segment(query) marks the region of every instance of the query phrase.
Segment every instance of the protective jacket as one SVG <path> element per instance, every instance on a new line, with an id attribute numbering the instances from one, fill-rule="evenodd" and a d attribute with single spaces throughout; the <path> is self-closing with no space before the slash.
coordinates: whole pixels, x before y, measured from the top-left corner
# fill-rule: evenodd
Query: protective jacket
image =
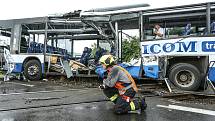
<path id="1" fill-rule="evenodd" d="M 119 94 L 123 94 L 126 90 L 132 87 L 135 89 L 136 88 L 137 88 L 135 83 L 133 79 L 129 73 L 123 68 L 119 66 L 115 65 L 111 68 L 109 68 L 107 69 L 108 73 L 108 77 L 103 81 L 103 84 L 109 87 L 114 87 L 118 89 L 119 90 Z"/>

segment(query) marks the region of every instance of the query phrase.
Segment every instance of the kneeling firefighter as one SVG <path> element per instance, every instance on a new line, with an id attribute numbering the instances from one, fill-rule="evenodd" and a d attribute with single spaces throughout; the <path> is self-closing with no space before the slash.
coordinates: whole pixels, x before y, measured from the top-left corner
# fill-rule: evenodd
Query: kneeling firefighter
<path id="1" fill-rule="evenodd" d="M 114 112 L 118 114 L 122 114 L 132 112 L 144 110 L 147 106 L 145 102 L 145 98 L 143 97 L 142 97 L 138 99 L 133 99 L 135 95 L 138 90 L 137 86 L 136 86 L 135 82 L 129 73 L 123 68 L 115 64 L 115 61 L 113 56 L 111 55 L 104 55 L 99 60 L 103 67 L 103 68 L 107 70 L 108 74 L 107 78 L 103 80 L 103 85 L 100 86 L 101 89 L 103 89 L 104 94 L 115 104 L 114 108 Z"/>

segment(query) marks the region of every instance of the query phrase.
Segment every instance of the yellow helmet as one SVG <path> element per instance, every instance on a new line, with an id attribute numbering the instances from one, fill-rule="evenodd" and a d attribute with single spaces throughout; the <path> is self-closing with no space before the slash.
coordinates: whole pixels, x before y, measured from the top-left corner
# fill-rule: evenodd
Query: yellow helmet
<path id="1" fill-rule="evenodd" d="M 100 58 L 99 62 L 102 64 L 106 65 L 107 66 L 115 64 L 115 60 L 113 56 L 111 55 L 104 55 Z"/>

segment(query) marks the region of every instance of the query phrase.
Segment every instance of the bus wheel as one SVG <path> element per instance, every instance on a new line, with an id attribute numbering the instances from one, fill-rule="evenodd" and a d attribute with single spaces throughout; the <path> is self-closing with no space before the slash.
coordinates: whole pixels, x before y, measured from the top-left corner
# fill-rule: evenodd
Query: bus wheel
<path id="1" fill-rule="evenodd" d="M 33 81 L 36 80 L 40 80 L 42 75 L 42 68 L 40 62 L 37 60 L 29 60 L 29 61 L 25 63 L 24 68 L 24 74 L 26 78 Z"/>
<path id="2" fill-rule="evenodd" d="M 199 70 L 194 65 L 187 63 L 179 63 L 174 65 L 170 68 L 169 75 L 169 80 L 173 82 L 177 87 L 183 90 L 193 91 L 198 89 L 201 83 L 201 75 Z"/>

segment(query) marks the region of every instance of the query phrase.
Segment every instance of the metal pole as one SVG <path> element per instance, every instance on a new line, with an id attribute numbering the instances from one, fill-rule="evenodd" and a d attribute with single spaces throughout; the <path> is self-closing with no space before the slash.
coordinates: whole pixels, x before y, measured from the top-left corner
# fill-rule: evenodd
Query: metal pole
<path id="1" fill-rule="evenodd" d="M 211 20 L 210 22 L 211 15 L 210 17 L 211 11 L 210 9 L 211 5 L 210 3 L 207 3 L 206 14 L 206 23 L 207 21 L 206 25 L 207 29 L 207 33 L 210 34 L 211 33 L 210 30 L 210 26 Z"/>
<path id="2" fill-rule="evenodd" d="M 51 46 L 54 47 L 54 39 L 51 39 Z M 53 35 L 52 37 L 54 37 Z"/>
<path id="3" fill-rule="evenodd" d="M 74 41 L 75 40 L 71 39 L 71 55 L 73 59 L 74 46 Z"/>
<path id="4" fill-rule="evenodd" d="M 35 34 L 33 34 L 33 42 L 37 41 L 35 39 Z"/>
<path id="5" fill-rule="evenodd" d="M 166 31 L 166 21 L 164 21 L 164 37 L 165 39 L 167 34 Z"/>
<path id="6" fill-rule="evenodd" d="M 116 53 L 116 57 L 119 58 L 119 39 L 118 26 L 118 22 L 115 22 L 115 40 L 116 44 L 115 42 Z"/>
<path id="7" fill-rule="evenodd" d="M 139 15 L 139 30 L 140 42 L 143 41 L 144 37 L 144 35 L 143 30 L 144 32 L 144 28 L 143 25 L 144 27 L 143 22 L 143 12 L 140 12 Z"/>
<path id="8" fill-rule="evenodd" d="M 55 43 L 56 41 L 55 46 L 57 49 L 58 45 L 58 39 L 56 39 Z"/>
<path id="9" fill-rule="evenodd" d="M 131 5 L 119 6 L 113 7 L 101 8 L 93 9 L 86 11 L 83 12 L 101 12 L 114 11 L 127 9 L 138 8 L 143 7 L 147 7 L 150 5 L 148 4 L 136 4 L 135 5 Z"/>
<path id="10" fill-rule="evenodd" d="M 121 61 L 121 56 L 122 50 L 121 52 L 122 47 L 121 49 L 122 45 L 121 39 L 119 39 L 119 31 L 117 31 L 118 35 L 118 44 L 119 54 L 119 58 L 118 56 L 120 63 Z"/>
<path id="11" fill-rule="evenodd" d="M 141 12 L 143 11 L 139 12 L 139 34 L 140 38 L 139 36 L 140 40 L 139 45 L 141 49 L 141 43 L 144 39 L 145 38 L 144 35 L 144 29 L 143 16 L 143 12 Z M 142 77 L 143 69 L 143 63 L 142 59 L 143 61 L 142 52 L 140 52 L 141 63 L 139 73 L 139 77 Z"/>
<path id="12" fill-rule="evenodd" d="M 0 66 L 2 70 L 3 64 L 3 57 L 1 57 L 1 65 Z"/>
<path id="13" fill-rule="evenodd" d="M 81 33 L 79 34 L 86 32 L 95 32 L 95 29 L 91 28 L 88 28 L 84 29 L 54 29 L 40 30 L 26 30 L 30 33 L 43 34 L 46 30 L 47 32 L 48 33 L 63 33 L 68 32 L 76 34 Z"/>
<path id="14" fill-rule="evenodd" d="M 168 78 L 166 78 L 164 79 L 170 93 L 172 93 L 172 90 L 170 86 L 170 82 L 169 82 Z"/>
<path id="15" fill-rule="evenodd" d="M 47 38 L 49 37 L 47 37 L 48 23 L 48 18 L 46 18 L 45 27 L 45 31 L 44 44 L 44 53 L 43 51 L 44 57 L 44 71 L 46 74 L 45 69 L 45 61 L 46 57 L 47 43 Z"/>
<path id="16" fill-rule="evenodd" d="M 121 42 L 120 47 L 120 59 L 122 63 L 122 50 L 123 52 L 122 47 L 123 35 L 122 28 L 121 31 L 121 35 L 120 44 Z"/>
<path id="17" fill-rule="evenodd" d="M 97 38 L 97 48 L 99 48 L 99 40 Z"/>
<path id="18" fill-rule="evenodd" d="M 12 30 L 11 36 L 10 49 L 11 53 L 13 54 L 17 53 L 16 54 L 20 53 L 21 36 L 22 28 L 21 24 L 14 24 Z"/>
<path id="19" fill-rule="evenodd" d="M 101 35 L 79 35 L 75 36 L 71 35 L 59 35 L 55 37 L 48 37 L 48 39 L 66 39 L 81 40 L 94 40 L 98 39 L 102 40 L 106 40 L 106 38 L 105 38 Z M 112 38 L 110 36 L 107 37 Z"/>

